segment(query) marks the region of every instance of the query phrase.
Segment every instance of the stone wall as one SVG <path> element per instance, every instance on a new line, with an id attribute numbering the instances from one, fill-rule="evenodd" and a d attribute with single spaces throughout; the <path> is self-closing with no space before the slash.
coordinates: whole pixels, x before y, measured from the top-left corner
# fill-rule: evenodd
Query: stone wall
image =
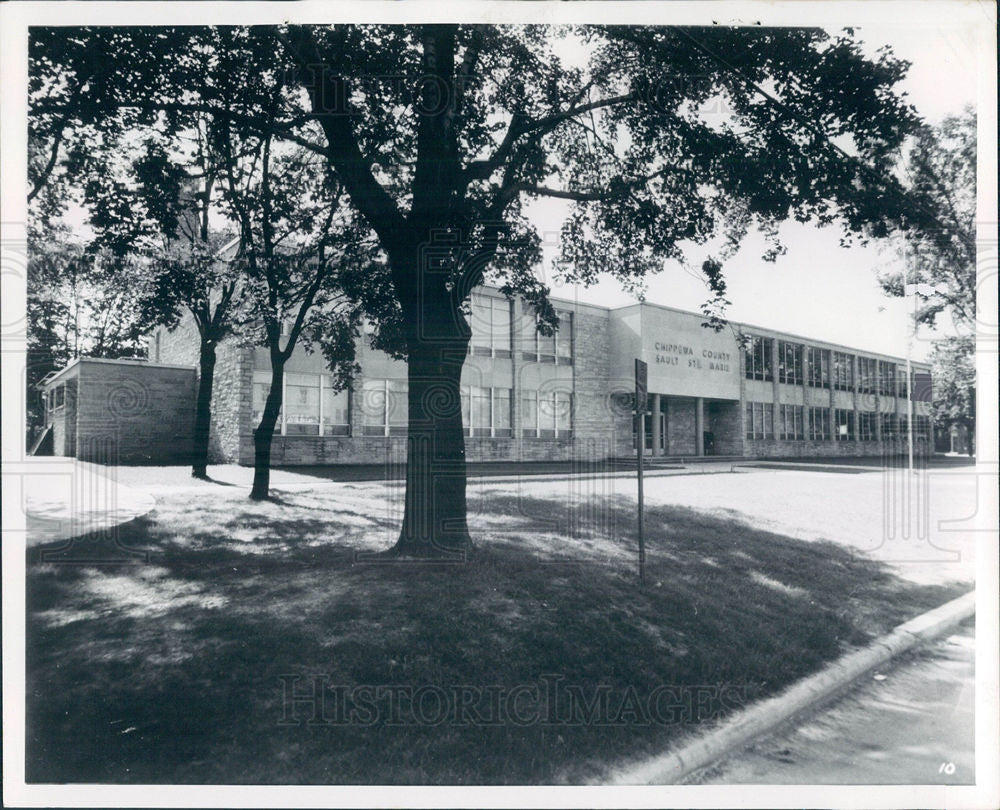
<path id="1" fill-rule="evenodd" d="M 901 440 L 891 440 L 883 444 L 876 441 L 821 441 L 745 440 L 745 455 L 752 457 L 817 457 L 838 456 L 861 457 L 880 457 L 884 455 L 897 455 L 907 452 L 907 443 L 905 438 Z M 931 442 L 914 440 L 915 452 L 925 453 L 931 450 Z"/>
<path id="2" fill-rule="evenodd" d="M 690 398 L 666 397 L 667 422 L 667 444 L 665 452 L 667 456 L 694 456 L 697 452 L 695 437 L 696 427 L 695 400 Z"/>
<path id="3" fill-rule="evenodd" d="M 213 377 L 209 455 L 210 463 L 252 463 L 252 445 L 249 455 L 249 462 L 244 460 L 241 436 L 249 422 L 251 411 L 252 349 L 241 346 L 234 338 L 228 338 L 218 345 L 216 352 L 216 365 Z M 196 378 L 200 380 L 200 335 L 191 314 L 185 314 L 178 325 L 172 331 L 161 327 L 149 339 L 149 356 L 159 362 L 190 366 L 195 370 Z"/>
<path id="4" fill-rule="evenodd" d="M 523 358 L 518 323 L 532 315 L 520 302 L 515 302 L 512 314 L 512 358 L 470 355 L 463 370 L 462 385 L 511 388 L 513 400 L 512 436 L 503 438 L 470 437 L 466 439 L 467 459 L 472 462 L 506 460 L 584 460 L 633 455 L 631 397 L 634 388 L 633 369 L 612 367 L 612 320 L 608 309 L 555 301 L 557 308 L 574 312 L 573 365 L 542 363 Z M 230 339 L 218 348 L 213 397 L 210 461 L 253 464 L 252 383 L 254 369 L 268 370 L 267 352 L 245 348 Z M 276 466 L 334 463 L 405 463 L 406 436 L 365 436 L 362 409 L 352 393 L 350 436 L 275 436 L 271 460 Z M 714 433 L 714 454 L 755 456 L 882 455 L 884 448 L 877 442 L 745 441 L 744 410 L 740 403 L 707 400 L 704 404 L 704 430 Z M 548 439 L 522 436 L 521 390 L 550 390 L 554 388 L 573 392 L 573 436 Z M 828 406 L 832 403 L 858 409 L 858 393 L 746 380 L 741 373 L 741 392 L 745 400 Z M 188 365 L 197 372 L 200 339 L 192 319 L 186 316 L 174 331 L 162 329 L 150 341 L 150 356 L 166 363 Z M 693 456 L 697 453 L 694 398 L 666 397 L 666 455 Z M 362 370 L 353 387 L 359 392 L 365 377 L 406 380 L 406 365 L 360 345 L 357 357 Z M 297 349 L 286 368 L 288 372 L 324 373 L 323 357 Z M 877 408 L 905 413 L 905 401 L 889 399 Z M 496 290 L 485 290 L 482 294 L 497 297 Z"/>
<path id="5" fill-rule="evenodd" d="M 705 429 L 714 435 L 714 455 L 742 455 L 744 451 L 740 402 L 733 401 L 729 402 L 712 401 L 704 403 L 705 413 Z"/>

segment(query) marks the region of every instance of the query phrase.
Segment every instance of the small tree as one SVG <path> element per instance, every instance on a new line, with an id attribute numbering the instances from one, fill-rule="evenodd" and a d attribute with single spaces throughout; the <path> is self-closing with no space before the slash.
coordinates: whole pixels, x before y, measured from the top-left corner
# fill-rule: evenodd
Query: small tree
<path id="1" fill-rule="evenodd" d="M 364 291 L 364 272 L 375 265 L 375 242 L 349 217 L 342 203 L 342 188 L 332 177 L 324 161 L 299 148 L 276 147 L 271 133 L 260 136 L 238 132 L 227 122 L 220 122 L 215 138 L 224 163 L 224 197 L 241 232 L 241 249 L 236 261 L 244 278 L 249 317 L 255 321 L 254 340 L 267 348 L 272 377 L 261 417 L 254 431 L 254 476 L 250 499 L 259 500 L 268 498 L 273 437 L 283 400 L 285 365 L 300 342 L 310 351 L 320 346 L 333 374 L 333 390 L 348 388 L 355 370 L 355 342 L 362 313 L 361 301 L 372 294 Z"/>

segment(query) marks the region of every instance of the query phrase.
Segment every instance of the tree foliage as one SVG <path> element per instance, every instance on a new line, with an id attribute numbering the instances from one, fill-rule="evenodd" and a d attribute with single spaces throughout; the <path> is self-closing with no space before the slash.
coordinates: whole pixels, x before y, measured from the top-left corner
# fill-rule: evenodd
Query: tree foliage
<path id="1" fill-rule="evenodd" d="M 895 239 L 899 260 L 907 267 L 883 274 L 880 279 L 884 291 L 891 296 L 904 296 L 906 281 L 918 287 L 917 322 L 934 327 L 942 313 L 949 313 L 956 328 L 964 335 L 974 334 L 975 328 L 977 280 L 976 275 L 977 136 L 975 112 L 968 108 L 962 115 L 949 117 L 936 127 L 925 127 L 919 132 L 907 157 L 904 174 L 910 193 L 922 215 L 918 225 Z"/>

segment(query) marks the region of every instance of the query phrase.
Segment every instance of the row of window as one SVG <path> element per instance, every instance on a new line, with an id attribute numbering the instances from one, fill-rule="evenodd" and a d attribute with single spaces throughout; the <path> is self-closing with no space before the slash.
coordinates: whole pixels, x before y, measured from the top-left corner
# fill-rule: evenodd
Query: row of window
<path id="1" fill-rule="evenodd" d="M 350 431 L 349 424 L 349 395 L 347 391 L 334 391 L 328 374 L 306 374 L 286 372 L 283 378 L 284 389 L 282 398 L 283 404 L 278 416 L 278 429 L 281 435 L 348 435 Z M 272 376 L 270 371 L 254 371 L 253 376 L 252 409 L 253 426 L 257 425 L 262 417 Z"/>
<path id="2" fill-rule="evenodd" d="M 285 373 L 283 405 L 278 418 L 278 431 L 283 435 L 341 436 L 350 434 L 350 396 L 348 391 L 333 392 L 328 374 Z M 371 436 L 406 436 L 408 382 L 400 380 L 367 379 L 362 382 L 358 404 L 361 413 L 363 434 Z M 463 427 L 466 436 L 503 438 L 513 436 L 512 389 L 462 386 L 460 390 Z M 572 395 L 565 391 L 545 391 L 525 390 L 521 394 L 522 436 L 548 438 L 569 437 L 572 431 Z M 255 371 L 253 381 L 253 425 L 259 424 L 271 381 L 271 372 Z"/>
<path id="3" fill-rule="evenodd" d="M 505 299 L 473 295 L 471 303 L 471 320 L 472 337 L 469 350 L 472 355 L 508 358 L 512 356 L 512 331 L 513 309 L 511 302 Z M 571 312 L 557 310 L 559 325 L 554 334 L 550 336 L 539 334 L 535 318 L 525 317 L 520 320 L 517 337 L 522 359 L 533 362 L 573 365 L 573 316 Z"/>
<path id="4" fill-rule="evenodd" d="M 781 404 L 777 411 L 777 426 L 774 419 L 775 411 L 772 403 L 748 402 L 745 407 L 745 433 L 747 439 L 775 439 L 775 432 L 780 440 L 809 440 L 868 441 L 877 440 L 876 418 L 881 416 L 881 430 L 883 438 L 907 435 L 907 417 L 893 414 L 864 411 L 856 412 L 851 409 L 833 409 L 820 407 L 810 407 Z M 926 438 L 930 432 L 930 419 L 926 416 L 915 416 L 914 427 L 916 433 Z"/>
<path id="5" fill-rule="evenodd" d="M 838 390 L 853 391 L 855 386 L 854 356 L 846 353 L 811 347 L 789 341 L 779 340 L 777 346 L 777 374 L 779 383 L 825 388 L 832 387 Z M 859 392 L 902 397 L 907 397 L 907 377 L 905 369 L 894 363 L 858 356 L 857 380 Z M 744 371 L 747 379 L 773 381 L 772 361 L 774 344 L 773 338 L 755 336 L 750 338 L 745 355 Z M 917 389 L 920 372 L 913 371 L 912 388 Z"/>

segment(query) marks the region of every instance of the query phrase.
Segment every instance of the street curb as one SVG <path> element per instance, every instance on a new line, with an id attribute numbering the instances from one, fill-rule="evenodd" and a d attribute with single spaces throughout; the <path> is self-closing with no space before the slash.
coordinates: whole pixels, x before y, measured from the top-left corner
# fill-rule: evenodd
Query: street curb
<path id="1" fill-rule="evenodd" d="M 678 749 L 615 772 L 605 784 L 621 785 L 673 784 L 746 746 L 759 737 L 769 733 L 799 713 L 814 708 L 850 685 L 860 677 L 907 651 L 948 631 L 975 614 L 975 591 L 972 591 L 899 626 L 891 632 L 862 649 L 847 655 L 829 665 L 818 673 L 790 687 L 780 694 L 739 713 L 716 728 Z"/>

